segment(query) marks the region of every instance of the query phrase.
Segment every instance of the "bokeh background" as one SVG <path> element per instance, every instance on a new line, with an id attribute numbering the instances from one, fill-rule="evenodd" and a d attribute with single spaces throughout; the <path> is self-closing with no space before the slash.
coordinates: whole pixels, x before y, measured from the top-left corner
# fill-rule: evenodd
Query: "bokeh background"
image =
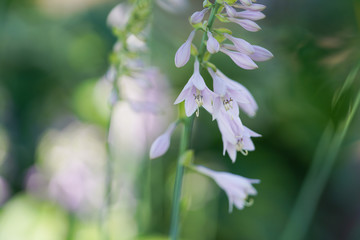
<path id="1" fill-rule="evenodd" d="M 187 20 L 192 13 L 202 7 L 202 1 L 171 1 L 176 5 L 164 8 L 155 5 L 149 45 L 151 64 L 158 66 L 166 77 L 167 94 L 160 99 L 168 104 L 164 115 L 154 116 L 133 112 L 126 102 L 119 103 L 113 131 L 116 141 L 112 202 L 107 219 L 101 218 L 104 193 L 106 151 L 106 125 L 109 114 L 108 99 L 109 87 L 100 80 L 109 67 L 109 55 L 116 40 L 106 22 L 108 13 L 119 2 L 111 0 L 1 0 L 0 5 L 0 240 L 81 240 L 102 239 L 100 221 L 106 221 L 110 227 L 111 239 L 166 239 L 170 223 L 171 200 L 179 141 L 179 130 L 175 131 L 170 150 L 164 157 L 150 161 L 148 157 L 148 148 L 157 135 L 164 131 L 170 121 L 176 118 L 176 107 L 171 104 L 192 73 L 192 63 L 179 70 L 173 65 L 175 51 L 185 40 L 191 30 Z M 243 123 L 264 136 L 254 140 L 257 150 L 246 157 L 240 156 L 233 165 L 228 156 L 223 157 L 221 137 L 216 124 L 204 110 L 195 122 L 191 145 L 195 152 L 195 163 L 248 177 L 261 179 L 253 206 L 229 214 L 227 196 L 210 179 L 188 172 L 184 178 L 183 209 L 181 236 L 185 239 L 203 240 L 216 239 L 273 240 L 280 239 L 286 227 L 304 179 L 319 147 L 319 143 L 327 125 L 334 129 L 345 119 L 359 89 L 360 78 L 357 74 L 338 102 L 333 99 L 344 84 L 348 75 L 360 63 L 360 1 L 356 0 L 296 0 L 290 1 L 273 0 L 265 1 L 267 18 L 259 22 L 263 30 L 257 33 L 249 33 L 230 23 L 236 35 L 270 50 L 276 56 L 271 61 L 260 63 L 258 70 L 250 71 L 239 69 L 226 55 L 218 54 L 211 59 L 228 76 L 242 83 L 253 93 L 259 105 L 259 112 L 253 120 L 242 115 Z M 360 134 L 359 113 L 356 112 L 323 187 L 313 190 L 320 197 L 304 239 L 344 239 L 353 240 L 360 239 Z M 319 169 L 327 168 L 328 155 L 324 154 Z M 325 152 L 331 152 L 331 146 L 325 145 Z"/>

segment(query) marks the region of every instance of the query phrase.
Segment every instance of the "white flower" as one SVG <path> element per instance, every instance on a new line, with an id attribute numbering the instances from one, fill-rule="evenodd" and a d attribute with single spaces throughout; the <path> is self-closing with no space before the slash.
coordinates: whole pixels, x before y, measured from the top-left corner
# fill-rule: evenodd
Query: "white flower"
<path id="1" fill-rule="evenodd" d="M 117 5 L 110 11 L 110 12 L 107 18 L 107 22 L 109 26 L 118 28 L 119 29 L 120 29 L 124 28 L 128 21 L 130 17 L 132 10 L 132 6 L 126 3 L 121 3 Z"/>
<path id="2" fill-rule="evenodd" d="M 237 175 L 225 172 L 219 172 L 206 168 L 202 166 L 196 166 L 195 169 L 199 172 L 213 179 L 218 185 L 218 186 L 224 190 L 228 197 L 229 203 L 229 212 L 232 212 L 233 208 L 233 205 L 240 210 L 246 206 L 250 205 L 247 199 L 249 195 L 257 195 L 257 190 L 251 185 L 260 183 L 260 180 L 256 179 L 251 179 L 247 178 Z"/>
<path id="3" fill-rule="evenodd" d="M 150 151 L 150 159 L 158 158 L 159 157 L 165 154 L 169 148 L 170 144 L 170 140 L 171 136 L 177 125 L 175 122 L 171 124 L 170 125 L 167 130 L 154 141 L 151 146 Z"/>
<path id="4" fill-rule="evenodd" d="M 196 30 L 193 30 L 190 34 L 186 42 L 182 45 L 180 47 L 177 51 L 175 57 L 175 66 L 179 68 L 183 66 L 188 62 L 190 58 L 191 48 L 191 44 L 193 39 L 195 35 Z"/>

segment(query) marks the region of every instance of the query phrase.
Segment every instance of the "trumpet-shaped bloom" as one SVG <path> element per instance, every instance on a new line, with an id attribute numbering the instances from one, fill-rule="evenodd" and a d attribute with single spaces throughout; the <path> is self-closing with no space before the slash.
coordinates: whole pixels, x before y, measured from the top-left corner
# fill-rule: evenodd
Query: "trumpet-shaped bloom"
<path id="1" fill-rule="evenodd" d="M 188 62 L 190 58 L 191 48 L 191 44 L 193 39 L 195 35 L 196 30 L 193 30 L 190 34 L 186 42 L 182 45 L 180 47 L 177 51 L 175 57 L 175 66 L 179 68 L 183 66 Z"/>
<path id="2" fill-rule="evenodd" d="M 209 67 L 208 70 L 213 79 L 214 88 L 215 96 L 213 100 L 213 119 L 216 119 L 220 113 L 225 112 L 229 113 L 233 117 L 237 117 L 239 114 L 239 103 L 245 104 L 249 103 L 248 100 L 241 90 L 229 81 L 216 73 Z"/>
<path id="3" fill-rule="evenodd" d="M 171 136 L 176 127 L 176 123 L 172 123 L 165 132 L 157 138 L 156 139 L 152 144 L 150 150 L 150 159 L 158 158 L 159 157 L 165 154 L 167 151 L 169 149 Z"/>
<path id="4" fill-rule="evenodd" d="M 260 183 L 260 180 L 256 179 L 251 179 L 230 173 L 224 172 L 219 172 L 206 168 L 202 166 L 196 166 L 196 170 L 201 173 L 213 179 L 217 183 L 220 188 L 224 190 L 227 195 L 229 202 L 229 212 L 232 212 L 233 208 L 233 205 L 240 210 L 247 206 L 251 205 L 247 201 L 248 195 L 257 195 L 257 190 L 251 185 Z"/>
<path id="5" fill-rule="evenodd" d="M 235 64 L 244 69 L 249 70 L 255 69 L 258 68 L 258 67 L 249 56 L 240 52 L 229 51 L 228 49 L 221 47 L 220 50 L 222 52 L 229 56 L 232 59 Z"/>
<path id="6" fill-rule="evenodd" d="M 202 105 L 208 112 L 212 113 L 212 106 L 211 104 L 213 96 L 213 92 L 208 89 L 201 75 L 200 76 L 199 64 L 198 60 L 195 60 L 194 68 L 194 72 L 193 74 L 179 95 L 174 104 L 177 104 L 185 100 L 185 111 L 187 116 L 191 116 L 196 110 L 197 117 L 199 114 L 199 109 Z"/>
<path id="7" fill-rule="evenodd" d="M 252 21 L 247 19 L 239 19 L 230 17 L 228 20 L 237 24 L 244 28 L 246 30 L 252 32 L 256 32 L 262 29 L 261 28 L 259 25 Z"/>
<path id="8" fill-rule="evenodd" d="M 191 24 L 195 24 L 199 23 L 203 20 L 204 16 L 208 10 L 208 8 L 206 8 L 201 11 L 197 11 L 192 14 L 190 18 L 190 22 Z"/>
<path id="9" fill-rule="evenodd" d="M 232 80 L 225 75 L 219 70 L 217 70 L 216 74 L 225 81 L 228 87 L 226 88 L 230 89 L 237 94 L 242 96 L 241 100 L 241 102 L 239 98 L 235 98 L 239 100 L 237 102 L 239 106 L 247 115 L 251 117 L 255 116 L 256 113 L 258 109 L 258 106 L 254 98 L 248 89 L 241 84 L 233 80 Z"/>
<path id="10" fill-rule="evenodd" d="M 235 118 L 230 118 L 227 114 L 222 114 L 218 116 L 217 121 L 219 129 L 222 135 L 223 145 L 223 156 L 227 151 L 233 163 L 236 161 L 237 152 L 241 152 L 243 155 L 247 155 L 249 151 L 254 151 L 255 147 L 250 137 L 260 137 L 261 135 L 251 130 L 242 124 L 239 117 Z"/>
<path id="11" fill-rule="evenodd" d="M 220 50 L 220 46 L 219 42 L 215 39 L 210 31 L 208 32 L 207 33 L 208 38 L 207 43 L 207 50 L 212 54 L 216 53 Z"/>

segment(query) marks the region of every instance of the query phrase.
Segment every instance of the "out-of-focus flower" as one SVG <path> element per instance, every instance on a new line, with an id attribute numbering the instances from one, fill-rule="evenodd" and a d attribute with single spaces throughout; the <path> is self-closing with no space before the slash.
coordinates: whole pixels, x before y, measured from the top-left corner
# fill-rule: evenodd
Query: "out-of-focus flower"
<path id="1" fill-rule="evenodd" d="M 176 123 L 172 123 L 165 132 L 157 138 L 156 139 L 151 146 L 150 151 L 150 158 L 152 159 L 157 158 L 165 154 L 169 148 L 170 144 L 171 136 L 176 127 L 177 124 Z"/>
<path id="2" fill-rule="evenodd" d="M 156 0 L 156 2 L 160 7 L 166 11 L 173 13 L 178 14 L 183 11 L 184 11 L 188 8 L 189 2 L 188 0 Z"/>
<path id="3" fill-rule="evenodd" d="M 207 49 L 209 52 L 213 54 L 218 52 L 220 50 L 220 46 L 219 42 L 215 39 L 210 31 L 206 34 L 208 35 L 207 45 Z"/>
<path id="4" fill-rule="evenodd" d="M 213 179 L 218 185 L 218 186 L 224 190 L 228 197 L 229 203 L 229 212 L 232 212 L 233 209 L 233 205 L 240 210 L 244 208 L 245 206 L 250 205 L 247 201 L 248 195 L 257 195 L 257 190 L 251 185 L 260 183 L 260 180 L 256 179 L 251 179 L 247 178 L 237 175 L 225 172 L 219 172 L 206 168 L 202 166 L 196 166 L 195 169 L 199 172 Z"/>
<path id="5" fill-rule="evenodd" d="M 196 30 L 193 30 L 190 34 L 186 42 L 182 45 L 180 47 L 177 51 L 175 57 L 175 66 L 179 68 L 183 66 L 188 62 L 190 58 L 191 48 L 191 44 L 193 39 L 195 35 Z"/>
<path id="6" fill-rule="evenodd" d="M 119 29 L 123 29 L 127 23 L 130 17 L 132 10 L 132 6 L 129 4 L 125 3 L 121 3 L 117 5 L 110 11 L 110 12 L 107 18 L 107 22 L 109 26 L 118 28 Z"/>
<path id="7" fill-rule="evenodd" d="M 199 64 L 198 60 L 195 60 L 194 67 L 194 72 L 193 74 L 179 95 L 174 104 L 177 104 L 185 100 L 185 111 L 187 116 L 191 116 L 195 111 L 197 111 L 196 115 L 199 116 L 199 109 L 202 105 L 208 112 L 212 112 L 212 105 L 211 105 L 213 94 L 207 87 L 201 75 L 200 76 Z"/>

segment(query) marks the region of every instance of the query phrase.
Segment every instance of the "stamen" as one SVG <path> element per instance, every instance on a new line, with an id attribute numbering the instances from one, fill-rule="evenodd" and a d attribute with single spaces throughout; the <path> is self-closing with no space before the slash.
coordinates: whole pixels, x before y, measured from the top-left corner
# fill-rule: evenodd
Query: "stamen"
<path id="1" fill-rule="evenodd" d="M 223 100 L 223 104 L 225 108 L 226 111 L 228 111 L 228 110 L 233 108 L 233 102 L 232 104 L 233 100 L 231 97 L 229 99 L 225 99 Z"/>
<path id="2" fill-rule="evenodd" d="M 254 201 L 251 197 L 250 199 L 246 199 L 244 205 L 247 207 L 249 207 L 253 205 L 254 203 Z"/>

